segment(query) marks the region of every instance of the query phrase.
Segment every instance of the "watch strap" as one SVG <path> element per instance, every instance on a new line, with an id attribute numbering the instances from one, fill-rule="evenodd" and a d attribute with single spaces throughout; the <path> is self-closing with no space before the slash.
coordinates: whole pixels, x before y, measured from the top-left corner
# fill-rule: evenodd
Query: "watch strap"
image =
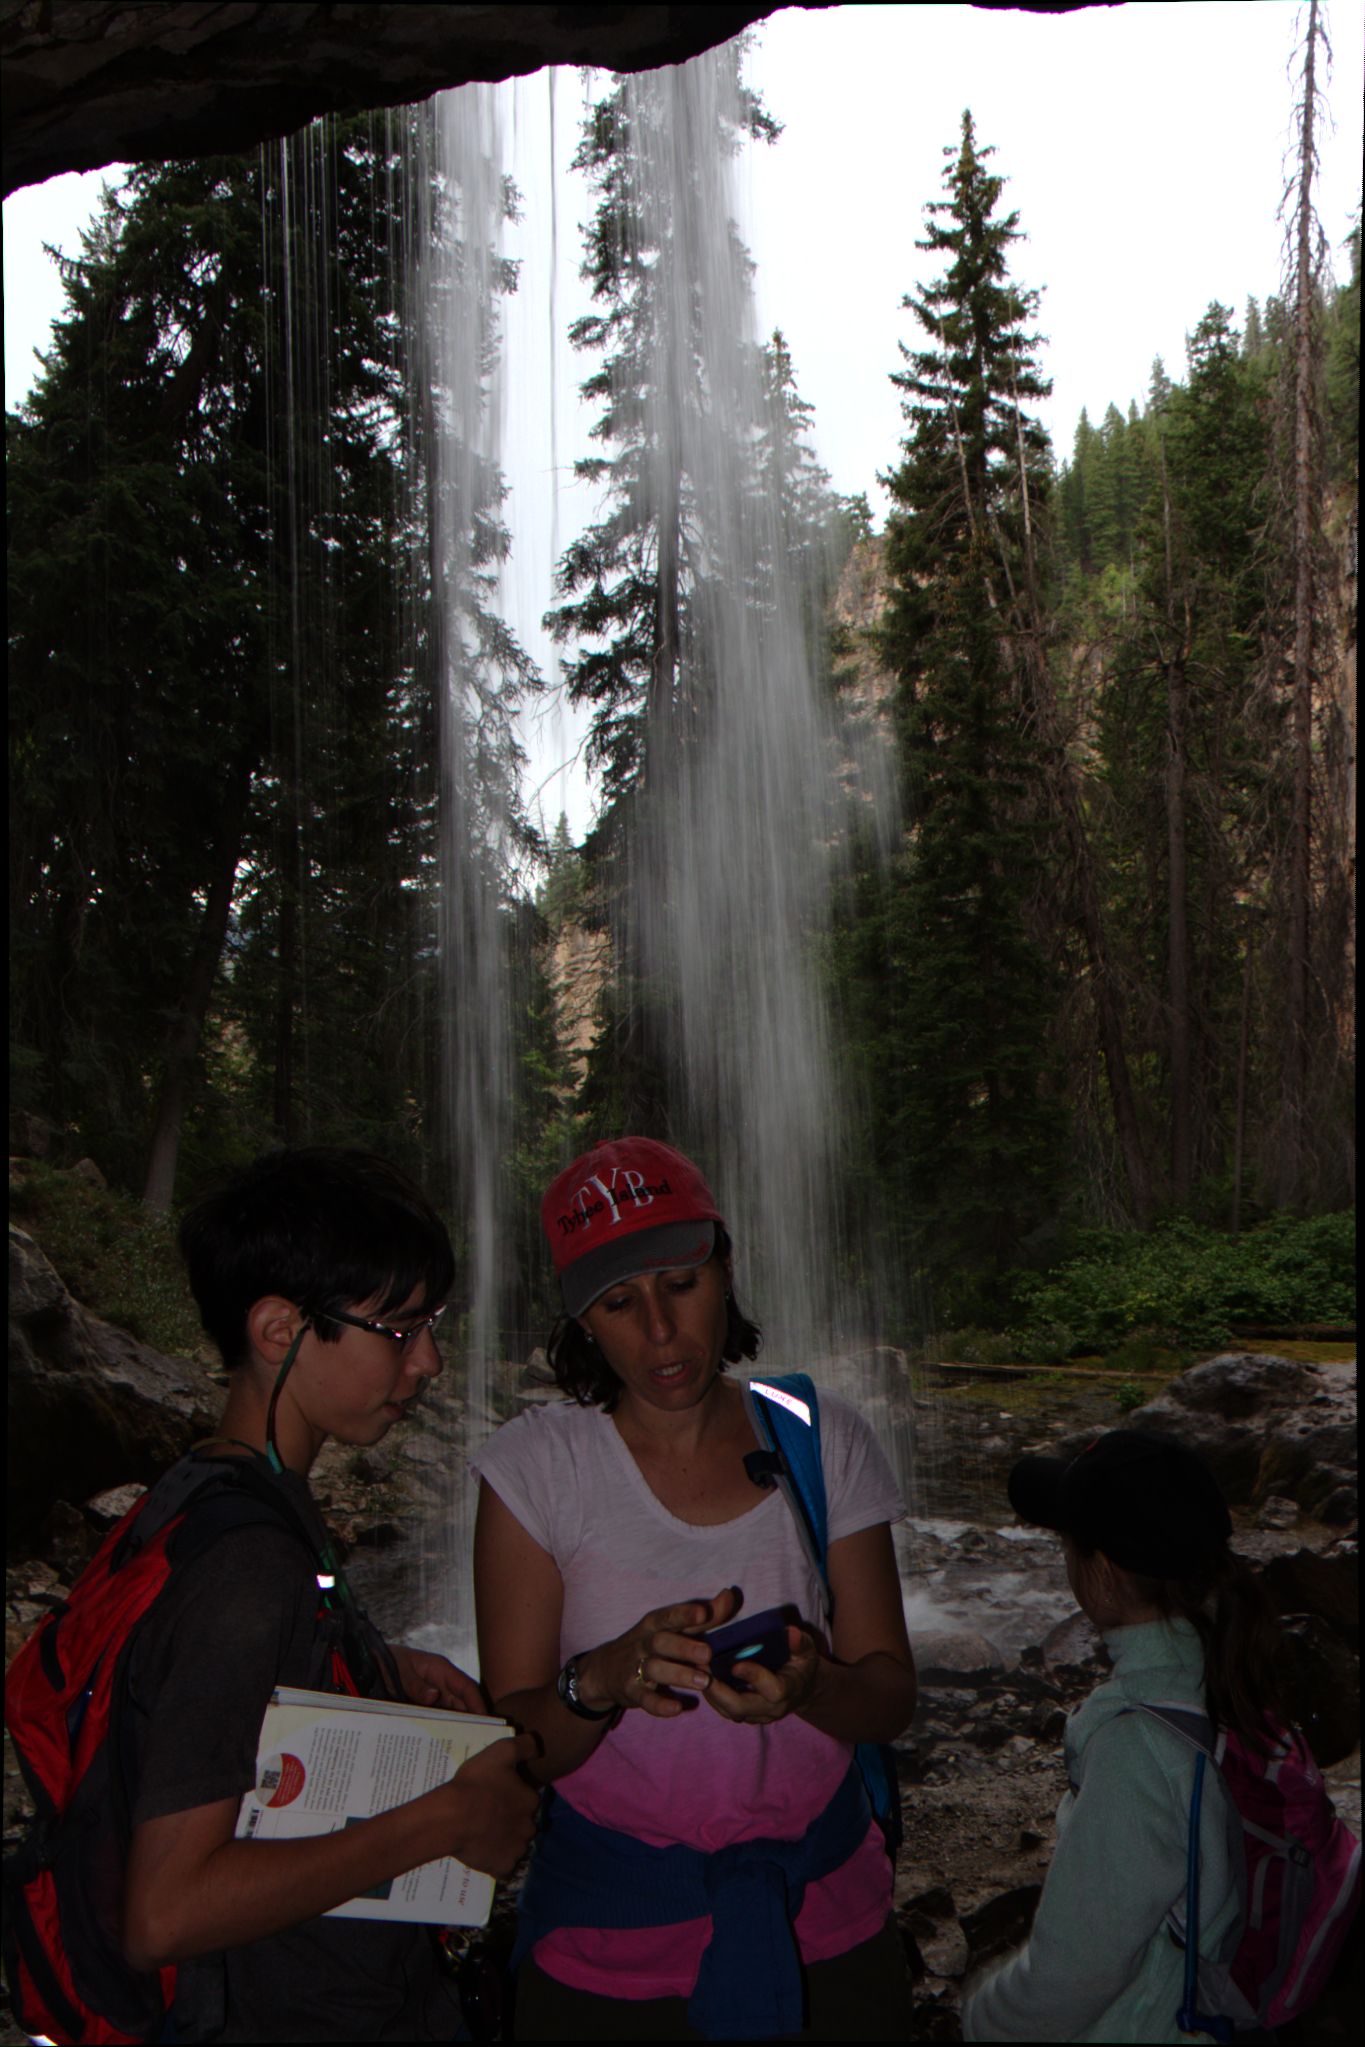
<path id="1" fill-rule="evenodd" d="M 558 1675 L 556 1682 L 557 1695 L 570 1711 L 579 1717 L 592 1721 L 602 1721 L 613 1717 L 617 1710 L 614 1704 L 601 1709 L 592 1708 L 583 1701 L 579 1689 L 578 1656 L 571 1656 Z"/>

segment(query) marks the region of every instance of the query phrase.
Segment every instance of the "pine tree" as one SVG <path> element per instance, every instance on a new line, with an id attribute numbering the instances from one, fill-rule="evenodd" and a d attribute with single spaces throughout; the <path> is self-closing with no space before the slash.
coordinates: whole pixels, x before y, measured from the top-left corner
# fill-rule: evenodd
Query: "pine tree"
<path id="1" fill-rule="evenodd" d="M 417 443 L 407 434 L 412 324 L 401 264 L 401 122 L 316 124 L 276 150 L 138 169 L 105 207 L 65 275 L 67 308 L 30 406 L 8 421 L 15 833 L 10 909 L 20 965 L 11 1030 L 34 1101 L 155 1207 L 170 1202 L 182 1140 L 191 1172 L 277 1135 L 353 1136 L 411 1156 L 439 1090 L 430 903 L 437 821 L 428 584 L 412 582 L 425 506 Z"/>
<path id="2" fill-rule="evenodd" d="M 1030 534 L 1047 489 L 1047 439 L 1024 408 L 1049 389 L 1037 366 L 1036 295 L 1009 280 L 1008 249 L 1019 237 L 1017 213 L 996 217 L 1003 181 L 992 173 L 966 113 L 959 148 L 945 150 L 947 198 L 930 203 L 922 248 L 945 268 L 905 301 L 927 336 L 896 376 L 908 428 L 902 464 L 886 479 L 897 509 L 888 528 L 888 564 L 895 583 L 884 648 L 899 677 L 898 716 L 912 830 L 884 927 L 900 1003 L 887 1029 L 884 1057 L 896 1093 L 883 1119 L 889 1169 L 903 1178 L 910 1159 L 917 1183 L 934 1189 L 918 1224 L 924 1254 L 942 1272 L 964 1263 L 998 1274 L 1017 1258 L 1020 1240 L 1046 1215 L 1055 1196 L 1060 1117 L 1049 1077 L 1048 1032 L 1057 997 L 1051 966 L 1031 930 L 1033 901 L 1042 890 L 1042 768 L 1030 740 L 1025 690 L 1007 608 L 1029 573 Z"/>
<path id="3" fill-rule="evenodd" d="M 644 773 L 650 711 L 661 729 L 695 715 L 696 703 L 678 700 L 682 644 L 691 636 L 698 578 L 718 568 L 701 560 L 696 544 L 696 483 L 682 453 L 689 436 L 681 413 L 703 403 L 702 344 L 688 315 L 664 299 L 675 265 L 674 220 L 644 215 L 635 165 L 660 146 L 666 99 L 642 81 L 619 80 L 589 111 L 573 167 L 586 173 L 599 201 L 587 230 L 582 276 L 590 284 L 595 309 L 570 327 L 571 345 L 601 358 L 581 388 L 584 399 L 602 406 L 591 435 L 611 452 L 578 461 L 575 473 L 606 488 L 611 509 L 564 552 L 555 577 L 559 605 L 546 616 L 546 627 L 559 642 L 577 644 L 563 671 L 571 701 L 594 705 L 587 756 L 600 769 L 609 805 L 637 786 Z M 729 109 L 719 110 L 725 148 L 736 149 L 743 135 L 774 140 L 779 128 L 737 74 L 743 47 L 737 43 L 726 55 L 736 69 Z M 676 352 L 674 404 L 662 410 L 648 401 L 660 374 L 660 346 Z M 709 231 L 727 237 L 728 261 L 744 274 L 750 263 L 730 223 L 713 222 Z"/>
<path id="4" fill-rule="evenodd" d="M 1322 753 L 1325 553 L 1322 521 L 1326 464 L 1324 446 L 1324 309 L 1327 244 L 1314 206 L 1318 126 L 1327 114 L 1323 94 L 1332 59 L 1320 0 L 1309 0 L 1295 113 L 1298 161 L 1286 198 L 1286 298 L 1288 325 L 1281 362 L 1280 451 L 1275 465 L 1289 570 L 1276 633 L 1288 707 L 1291 814 L 1285 853 L 1285 981 L 1280 1115 L 1276 1143 L 1276 1194 L 1280 1206 L 1302 1205 L 1320 1174 L 1319 1159 L 1343 1149 L 1336 1129 L 1319 1130 L 1311 1106 L 1315 1092 L 1338 1101 L 1336 1074 L 1350 1001 L 1343 984 L 1341 947 L 1332 943 L 1324 954 L 1317 941 L 1318 905 L 1324 896 L 1343 895 L 1342 852 L 1324 830 L 1324 795 L 1317 763 Z M 1342 1182 L 1335 1158 L 1327 1173 Z"/>
<path id="5" fill-rule="evenodd" d="M 1245 949 L 1263 875 L 1266 759 L 1272 751 L 1258 679 L 1261 585 L 1259 482 L 1266 446 L 1258 367 L 1245 359 L 1227 309 L 1214 303 L 1190 336 L 1188 382 L 1162 390 L 1162 404 L 1144 420 L 1150 489 L 1136 524 L 1136 609 L 1113 646 L 1098 699 L 1102 775 L 1095 808 L 1104 823 L 1112 925 L 1124 934 L 1128 985 L 1161 992 L 1130 1011 L 1136 1042 L 1154 1055 L 1146 1069 L 1161 1076 L 1146 1105 L 1167 1126 L 1166 1196 L 1183 1205 L 1227 1171 L 1235 1114 L 1232 1091 Z"/>

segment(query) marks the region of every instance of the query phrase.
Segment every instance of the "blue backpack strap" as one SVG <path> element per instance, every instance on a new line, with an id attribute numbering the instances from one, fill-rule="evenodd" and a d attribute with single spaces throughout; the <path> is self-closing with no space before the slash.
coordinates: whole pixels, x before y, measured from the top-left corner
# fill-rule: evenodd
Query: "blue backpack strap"
<path id="1" fill-rule="evenodd" d="M 741 1388 L 753 1427 L 770 1455 L 762 1460 L 761 1473 L 750 1473 L 761 1483 L 776 1483 L 783 1492 L 824 1591 L 827 1609 L 829 1604 L 827 1503 L 820 1446 L 818 1397 L 810 1376 L 795 1371 L 769 1379 L 753 1379 Z"/>
<path id="2" fill-rule="evenodd" d="M 1178 1703 L 1135 1701 L 1127 1710 L 1138 1710 L 1159 1721 L 1191 1745 L 1217 1761 L 1217 1732 L 1209 1716 L 1200 1707 Z"/>
<path id="3" fill-rule="evenodd" d="M 1218 1733 L 1210 1717 L 1198 1707 L 1181 1703 L 1136 1701 L 1124 1711 L 1137 1710 L 1160 1722 L 1196 1750 L 1195 1771 L 1188 1823 L 1184 1926 L 1180 1929 L 1184 1950 L 1182 2001 L 1176 2015 L 1176 2028 L 1192 2037 L 1204 2035 L 1218 2042 L 1231 2042 L 1235 2036 L 1232 2021 L 1225 2016 L 1200 2012 L 1198 2006 L 1200 1912 L 1199 1897 L 1201 1807 L 1206 1765 L 1210 1758 L 1217 1762 Z"/>
<path id="4" fill-rule="evenodd" d="M 759 1453 L 759 1469 L 750 1471 L 760 1484 L 775 1482 L 783 1492 L 823 1587 L 827 1616 L 832 1610 L 828 1570 L 828 1509 L 821 1451 L 818 1400 L 813 1380 L 805 1373 L 793 1372 L 766 1379 L 753 1379 L 742 1387 L 747 1411 L 766 1452 Z M 893 1865 L 903 1836 L 898 1781 L 893 1752 L 888 1745 L 861 1742 L 856 1745 L 856 1759 L 874 1813 L 883 1832 Z"/>

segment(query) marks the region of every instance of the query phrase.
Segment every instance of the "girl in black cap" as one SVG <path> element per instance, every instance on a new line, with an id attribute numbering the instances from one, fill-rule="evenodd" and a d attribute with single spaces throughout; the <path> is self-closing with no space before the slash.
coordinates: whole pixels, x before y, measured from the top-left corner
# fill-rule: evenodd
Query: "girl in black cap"
<path id="1" fill-rule="evenodd" d="M 1188 1705 L 1252 1744 L 1265 1742 L 1266 1714 L 1275 1713 L 1278 1636 L 1249 1571 L 1230 1551 L 1231 1516 L 1212 1476 L 1200 1459 L 1171 1437 L 1115 1430 L 1071 1461 L 1027 1456 L 1010 1473 L 1009 1497 L 1020 1519 L 1061 1533 L 1071 1588 L 1081 1608 L 1102 1632 L 1114 1672 L 1069 1718 L 1064 1741 L 1070 1788 L 1060 1809 L 1058 1842 L 1027 1946 L 968 1992 L 963 2009 L 964 2038 L 982 2041 L 1174 2042 L 1186 2037 L 1175 2020 L 1184 1992 L 1184 1957 L 1167 1928 L 1168 1914 L 1183 1909 L 1197 1753 L 1139 1705 Z M 1241 1823 L 1216 1771 L 1206 1771 L 1200 1819 L 1199 1954 L 1213 1964 L 1230 1962 L 1244 1925 L 1239 1889 Z"/>

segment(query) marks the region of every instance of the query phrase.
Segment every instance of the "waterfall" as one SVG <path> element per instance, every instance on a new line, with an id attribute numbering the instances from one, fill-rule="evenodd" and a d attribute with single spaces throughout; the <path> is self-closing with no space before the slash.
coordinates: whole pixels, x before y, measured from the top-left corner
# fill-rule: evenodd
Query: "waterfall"
<path id="1" fill-rule="evenodd" d="M 832 880 L 849 821 L 846 769 L 854 748 L 817 665 L 809 547 L 796 544 L 782 458 L 787 427 L 758 343 L 749 262 L 738 236 L 737 149 L 744 122 L 735 52 L 721 48 L 686 64 L 626 80 L 628 206 L 640 225 L 634 260 L 654 267 L 646 322 L 617 409 L 642 404 L 640 489 L 659 522 L 658 556 L 664 589 L 635 836 L 618 943 L 663 1019 L 671 1066 L 673 1134 L 706 1164 L 735 1239 L 739 1292 L 765 1326 L 769 1367 L 808 1366 L 878 1414 L 890 1439 L 908 1411 L 908 1385 L 878 1362 L 875 1288 L 852 1297 L 842 1215 L 844 1193 L 858 1166 L 854 1119 L 834 1061 L 830 1012 L 817 961 L 829 934 Z M 885 794 L 864 774 L 861 795 Z M 677 610 L 666 585 L 676 570 Z"/>
<path id="2" fill-rule="evenodd" d="M 414 249 L 419 362 L 415 471 L 425 471 L 426 520 L 416 526 L 427 554 L 415 574 L 429 579 L 429 631 L 424 649 L 437 715 L 440 750 L 438 928 L 442 1001 L 442 1086 L 456 1243 L 463 1255 L 457 1287 L 465 1310 L 455 1337 L 464 1409 L 460 1458 L 472 1454 L 489 1430 L 489 1374 L 499 1353 L 500 1305 L 506 1284 L 507 1170 L 512 1130 L 511 988 L 505 911 L 514 856 L 522 756 L 515 729 L 516 703 L 531 669 L 495 607 L 499 564 L 509 545 L 501 520 L 499 299 L 510 283 L 501 236 L 511 201 L 502 168 L 498 94 L 490 85 L 474 84 L 439 95 L 430 110 L 419 110 L 412 186 L 419 210 Z M 425 1605 L 432 1622 L 462 1619 L 472 1540 L 473 1488 L 457 1482 L 436 1550 Z"/>
<path id="3" fill-rule="evenodd" d="M 749 261 L 738 236 L 737 147 L 744 123 L 735 53 L 721 49 L 688 64 L 624 81 L 631 148 L 622 170 L 654 287 L 636 355 L 638 387 L 615 397 L 640 407 L 633 488 L 658 522 L 664 599 L 639 789 L 628 804 L 623 886 L 616 889 L 616 956 L 665 1026 L 669 1133 L 704 1162 L 733 1230 L 741 1297 L 766 1327 L 768 1369 L 803 1366 L 857 1400 L 907 1475 L 908 1383 L 879 1350 L 878 1301 L 844 1238 L 843 1195 L 856 1169 L 856 1110 L 841 1082 L 820 965 L 853 786 L 865 804 L 884 800 L 885 749 L 857 747 L 826 684 L 813 602 L 820 534 L 791 532 L 790 423 L 758 342 Z M 427 491 L 417 581 L 429 580 L 432 624 L 421 652 L 440 707 L 442 848 L 439 883 L 446 1100 L 464 1318 L 455 1340 L 464 1411 L 460 1464 L 490 1425 L 489 1371 L 500 1358 L 514 1086 L 507 924 L 518 816 L 515 702 L 527 668 L 493 602 L 502 553 L 498 303 L 508 281 L 501 237 L 507 212 L 497 90 L 476 84 L 443 95 L 415 120 L 413 264 L 420 367 L 412 462 Z M 473 1491 L 452 1471 L 454 1500 L 422 1600 L 429 1624 L 468 1639 L 467 1586 Z"/>

